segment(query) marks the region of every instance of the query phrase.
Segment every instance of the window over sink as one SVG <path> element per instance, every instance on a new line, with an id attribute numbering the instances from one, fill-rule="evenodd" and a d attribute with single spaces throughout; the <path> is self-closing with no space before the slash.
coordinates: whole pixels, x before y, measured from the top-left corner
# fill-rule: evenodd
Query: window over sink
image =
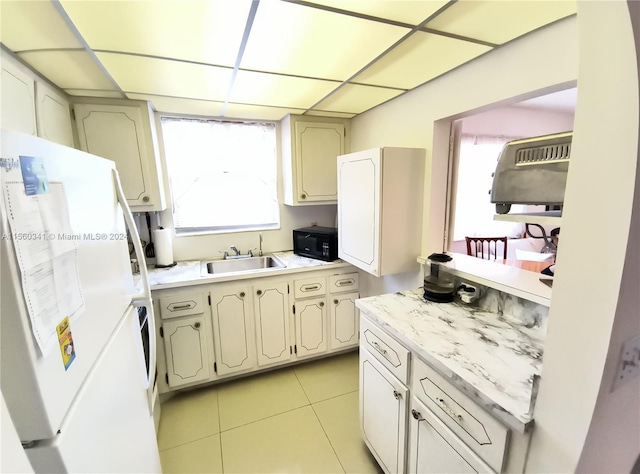
<path id="1" fill-rule="evenodd" d="M 276 124 L 268 122 L 244 122 L 162 116 L 161 122 L 171 196 L 174 225 L 177 234 L 187 234 L 217 232 L 236 232 L 244 230 L 269 229 L 278 228 L 280 223 L 279 208 L 277 198 L 277 167 Z"/>

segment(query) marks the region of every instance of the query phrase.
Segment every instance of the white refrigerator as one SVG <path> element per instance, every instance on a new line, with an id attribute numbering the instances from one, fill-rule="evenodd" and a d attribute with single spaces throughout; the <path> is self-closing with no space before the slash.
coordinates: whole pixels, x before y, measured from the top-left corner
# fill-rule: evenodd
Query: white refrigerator
<path id="1" fill-rule="evenodd" d="M 23 447 L 35 472 L 121 472 L 136 473 L 161 471 L 153 418 L 155 363 L 155 335 L 153 312 L 143 253 L 135 226 L 112 161 L 44 140 L 2 129 L 0 162 L 1 210 L 0 377 L 1 391 Z M 140 263 L 141 275 L 140 290 L 134 283 L 130 262 L 134 254 Z M 147 308 L 148 339 L 143 342 L 138 308 Z M 127 229 L 131 235 L 132 245 L 127 241 Z"/>

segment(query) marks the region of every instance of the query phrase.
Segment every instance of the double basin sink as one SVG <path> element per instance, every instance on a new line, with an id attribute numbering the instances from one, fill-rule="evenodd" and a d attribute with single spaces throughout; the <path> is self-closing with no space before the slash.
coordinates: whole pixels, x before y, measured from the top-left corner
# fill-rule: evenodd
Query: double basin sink
<path id="1" fill-rule="evenodd" d="M 273 270 L 281 268 L 285 268 L 285 265 L 275 258 L 270 256 L 264 256 L 260 257 L 249 257 L 209 261 L 203 261 L 201 264 L 202 276 L 242 272 L 260 272 L 269 270 Z"/>

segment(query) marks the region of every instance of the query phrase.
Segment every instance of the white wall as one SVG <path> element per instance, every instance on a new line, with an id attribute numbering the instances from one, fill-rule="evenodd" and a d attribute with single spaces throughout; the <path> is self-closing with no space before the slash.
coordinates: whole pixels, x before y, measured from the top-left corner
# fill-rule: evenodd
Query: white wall
<path id="1" fill-rule="evenodd" d="M 574 113 L 570 112 L 549 111 L 520 107 L 504 107 L 463 118 L 462 127 L 462 133 L 478 135 L 524 136 L 529 137 L 573 130 Z"/>
<path id="2" fill-rule="evenodd" d="M 631 227 L 631 215 L 640 212 L 638 201 L 639 86 L 637 57 L 627 2 L 578 2 L 579 52 L 579 83 L 572 155 L 578 158 L 572 161 L 568 177 L 562 226 L 562 244 L 559 249 L 539 396 L 535 415 L 536 425 L 532 441 L 528 470 L 538 472 L 569 472 L 577 469 L 582 472 L 629 472 L 640 451 L 640 380 L 636 378 L 611 392 L 622 342 L 640 333 L 638 223 Z M 594 255 L 594 248 L 584 236 L 598 235 L 598 253 L 602 258 L 593 259 L 584 255 Z"/>
<path id="3" fill-rule="evenodd" d="M 572 17 L 540 30 L 469 63 L 444 76 L 353 119 L 351 148 L 355 151 L 381 146 L 421 147 L 426 149 L 425 209 L 424 213 L 422 255 L 443 250 L 443 237 L 446 194 L 449 123 L 440 120 L 447 118 L 456 119 L 486 111 L 491 107 L 502 107 L 536 96 L 575 86 L 577 75 L 577 19 Z M 369 286 L 380 292 L 389 292 L 421 285 L 421 273 L 411 278 L 406 275 L 385 277 L 371 282 Z"/>

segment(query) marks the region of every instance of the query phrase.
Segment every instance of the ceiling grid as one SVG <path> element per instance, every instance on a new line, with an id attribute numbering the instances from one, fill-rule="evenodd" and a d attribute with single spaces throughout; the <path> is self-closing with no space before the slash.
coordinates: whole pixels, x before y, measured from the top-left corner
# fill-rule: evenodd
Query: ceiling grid
<path id="1" fill-rule="evenodd" d="M 4 46 L 68 94 L 98 97 L 123 97 L 150 101 L 157 111 L 175 114 L 266 120 L 279 120 L 288 113 L 341 117 L 353 117 L 424 84 L 518 38 L 576 13 L 575 1 L 419 0 L 189 0 L 112 1 L 34 0 L 3 0 L 0 4 L 0 40 Z"/>

